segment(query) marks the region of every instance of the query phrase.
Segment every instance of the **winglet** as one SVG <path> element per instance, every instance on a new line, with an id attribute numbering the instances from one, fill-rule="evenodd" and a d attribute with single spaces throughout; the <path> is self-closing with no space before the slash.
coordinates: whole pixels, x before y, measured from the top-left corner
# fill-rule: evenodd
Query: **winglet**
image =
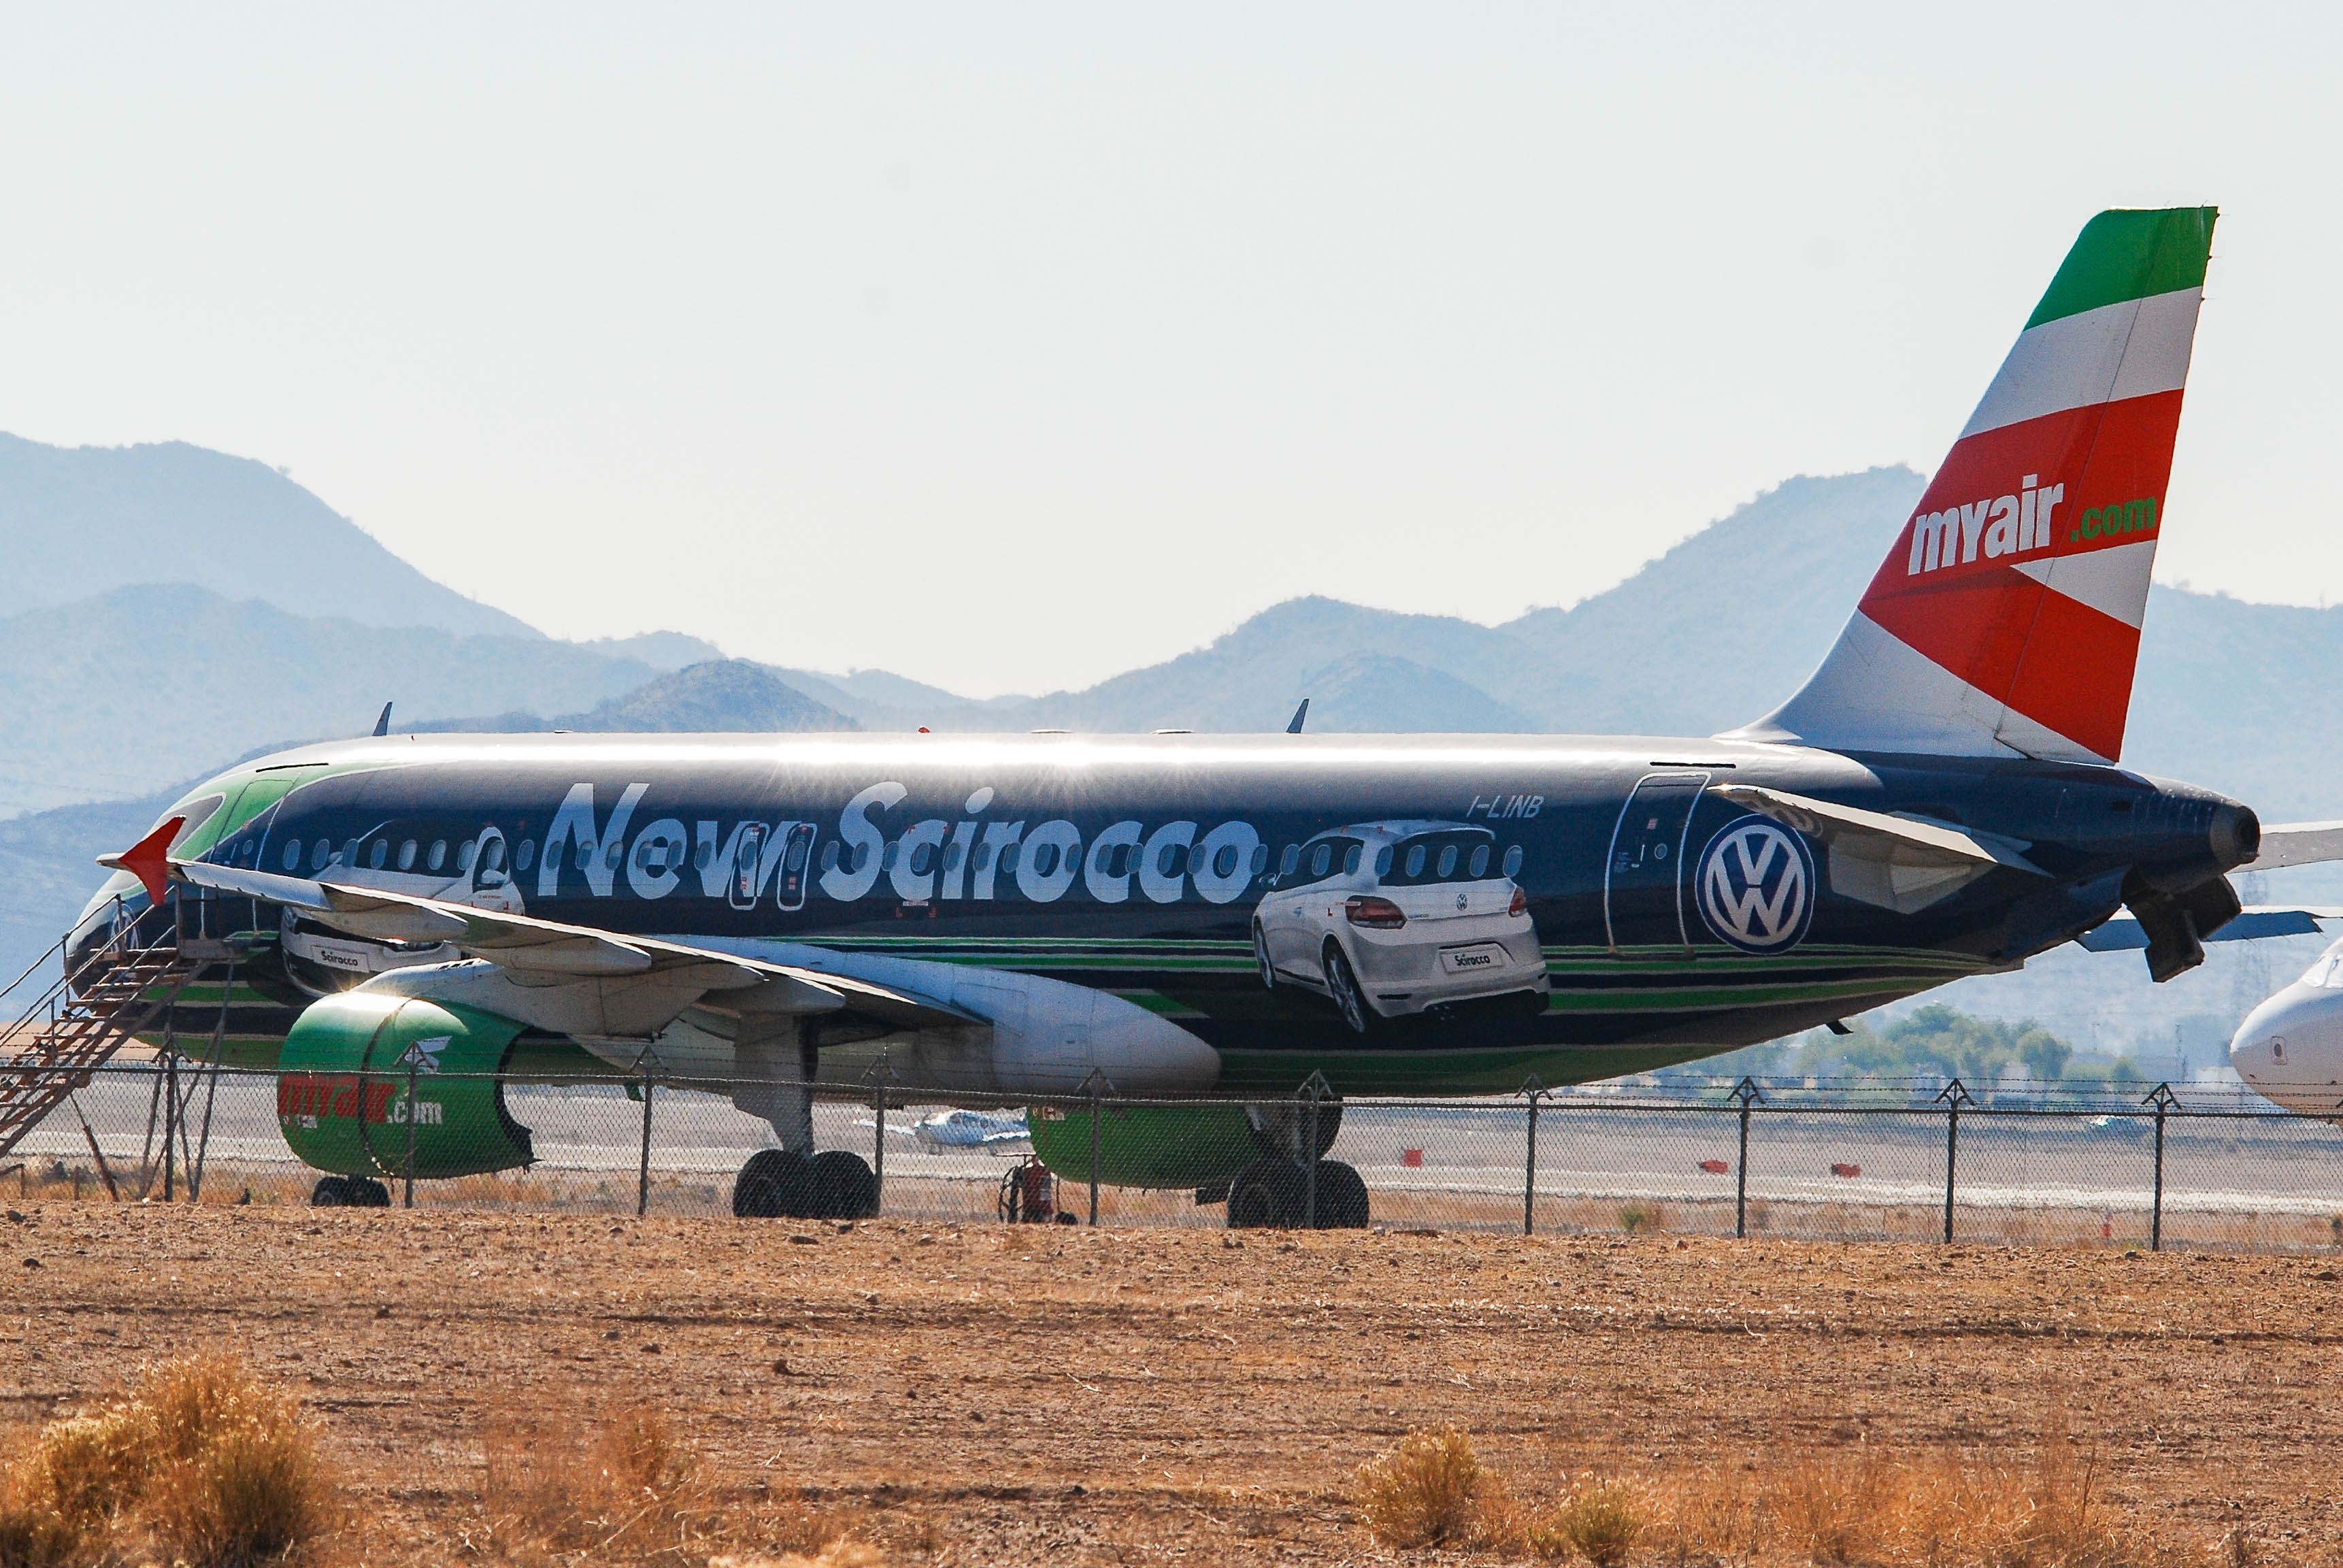
<path id="1" fill-rule="evenodd" d="M 112 870 L 129 870 L 139 878 L 152 903 L 160 906 L 167 890 L 169 864 L 167 851 L 186 819 L 183 815 L 168 818 L 136 845 L 123 851 L 96 857 L 98 865 Z"/>
<path id="2" fill-rule="evenodd" d="M 1301 702 L 1288 726 L 1285 732 L 1289 734 L 1302 734 L 1310 705 L 1310 699 L 1305 697 Z"/>
<path id="3" fill-rule="evenodd" d="M 387 736 L 393 706 L 393 701 L 386 701 L 372 733 L 375 738 L 382 738 Z"/>

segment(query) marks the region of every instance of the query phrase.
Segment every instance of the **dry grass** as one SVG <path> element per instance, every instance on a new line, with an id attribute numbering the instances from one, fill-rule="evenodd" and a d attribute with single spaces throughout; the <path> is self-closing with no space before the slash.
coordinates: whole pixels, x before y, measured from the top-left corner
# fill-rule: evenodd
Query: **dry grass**
<path id="1" fill-rule="evenodd" d="M 1484 1471 L 1467 1436 L 1452 1426 L 1413 1431 L 1393 1451 L 1361 1467 L 1354 1477 L 1360 1508 L 1374 1538 L 1383 1544 L 1403 1548 L 1463 1543 L 1482 1534 L 1481 1503 L 1488 1487 Z"/>
<path id="2" fill-rule="evenodd" d="M 263 1386 L 232 1356 L 198 1353 L 153 1368 L 136 1394 L 99 1412 L 49 1423 L 9 1459 L 0 1487 L 0 1563 L 14 1568 L 55 1568 L 116 1558 L 144 1544 L 190 1568 L 223 1568 L 282 1560 L 323 1534 L 330 1511 L 312 1431 L 289 1399 Z"/>
<path id="3" fill-rule="evenodd" d="M 1466 1545 L 1613 1568 L 1638 1560 L 1688 1564 L 1908 1565 L 1912 1568 L 2130 1568 L 2166 1560 L 2170 1550 L 2095 1520 L 2090 1507 L 2095 1469 L 2054 1430 L 2028 1463 L 1981 1463 L 1943 1452 L 1894 1460 L 1868 1448 L 1767 1455 L 1746 1466 L 1668 1470 L 1609 1477 L 1582 1474 L 1559 1501 L 1542 1506 L 1523 1502 L 1503 1476 L 1477 1459 L 1467 1436 L 1453 1428 L 1422 1429 L 1357 1473 L 1360 1512 L 1377 1543 L 1389 1546 Z M 2241 1568 L 2236 1542 L 2206 1554 Z"/>
<path id="4" fill-rule="evenodd" d="M 699 1566 L 716 1549 L 750 1540 L 780 1557 L 739 1556 L 722 1559 L 743 1565 L 814 1562 L 856 1568 L 879 1560 L 845 1536 L 846 1521 L 830 1511 L 797 1506 L 745 1506 L 719 1495 L 697 1455 L 679 1439 L 666 1412 L 648 1406 L 629 1406 L 601 1421 L 590 1432 L 558 1418 L 508 1418 L 490 1428 L 485 1443 L 490 1543 L 503 1557 L 521 1564 L 572 1561 L 582 1552 L 597 1562 Z"/>

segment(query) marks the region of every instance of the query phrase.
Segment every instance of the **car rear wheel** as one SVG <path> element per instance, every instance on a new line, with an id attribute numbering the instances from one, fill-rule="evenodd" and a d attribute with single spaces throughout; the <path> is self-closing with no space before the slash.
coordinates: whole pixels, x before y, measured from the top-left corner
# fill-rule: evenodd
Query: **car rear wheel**
<path id="1" fill-rule="evenodd" d="M 1253 944 L 1261 978 L 1265 989 L 1274 991 L 1277 984 L 1274 967 L 1270 955 L 1263 927 L 1257 918 L 1252 923 L 1252 931 Z"/>
<path id="2" fill-rule="evenodd" d="M 1345 1020 L 1355 1033 L 1364 1036 L 1381 1032 L 1387 1025 L 1367 998 L 1340 945 L 1330 938 L 1324 947 L 1323 965 L 1328 990 Z"/>

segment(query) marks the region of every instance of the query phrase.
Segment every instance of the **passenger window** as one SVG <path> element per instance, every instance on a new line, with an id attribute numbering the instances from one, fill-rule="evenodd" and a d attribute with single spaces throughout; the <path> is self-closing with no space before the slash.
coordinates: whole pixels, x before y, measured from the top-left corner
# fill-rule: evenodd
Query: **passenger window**
<path id="1" fill-rule="evenodd" d="M 882 854 L 881 864 L 881 871 L 891 872 L 897 864 L 900 844 L 900 839 L 887 842 Z"/>
<path id="2" fill-rule="evenodd" d="M 926 874 L 932 865 L 934 858 L 934 846 L 923 843 L 913 847 L 909 868 L 912 875 L 918 876 Z"/>
<path id="3" fill-rule="evenodd" d="M 430 848 L 427 859 L 427 869 L 431 871 L 437 872 L 443 868 L 446 859 L 447 846 L 446 840 L 435 840 Z M 581 860 L 580 869 L 584 866 Z"/>
<path id="4" fill-rule="evenodd" d="M 1280 862 L 1280 874 L 1282 878 L 1292 878 L 1298 869 L 1301 850 L 1299 845 L 1288 845 L 1283 851 Z"/>
<path id="5" fill-rule="evenodd" d="M 1226 879 L 1234 873 L 1239 860 L 1238 852 L 1234 845 L 1223 845 L 1215 854 L 1212 862 L 1212 871 L 1216 878 Z"/>
<path id="6" fill-rule="evenodd" d="M 359 840 L 354 838 L 345 842 L 337 855 L 338 863 L 346 869 L 355 869 L 357 863 L 358 847 Z"/>
<path id="7" fill-rule="evenodd" d="M 1018 842 L 1012 841 L 1001 848 L 1000 858 L 1000 872 L 1005 876 L 1015 876 L 1021 858 L 1021 846 Z"/>
<path id="8" fill-rule="evenodd" d="M 856 846 L 852 853 L 851 865 L 852 871 L 859 875 L 868 868 L 870 851 L 870 847 L 866 842 Z"/>
<path id="9" fill-rule="evenodd" d="M 1469 877 L 1473 879 L 1482 879 L 1485 876 L 1491 857 L 1491 845 L 1483 842 L 1474 849 L 1469 865 Z"/>
<path id="10" fill-rule="evenodd" d="M 607 867 L 614 870 L 621 864 L 624 853 L 624 844 L 615 840 L 608 846 L 603 858 Z M 468 870 L 472 847 L 468 843 L 459 853 L 458 871 Z"/>
<path id="11" fill-rule="evenodd" d="M 384 867 L 388 854 L 388 843 L 387 839 L 377 839 L 372 844 L 368 858 L 369 869 L 379 869 Z"/>
<path id="12" fill-rule="evenodd" d="M 810 840 L 799 835 L 794 839 L 787 854 L 785 870 L 793 875 L 801 871 L 807 860 Z M 678 844 L 677 861 L 680 864 L 680 845 Z M 956 845 L 954 851 L 956 857 L 958 850 Z"/>
<path id="13" fill-rule="evenodd" d="M 1269 852 L 1266 845 L 1258 843 L 1254 847 L 1251 858 L 1250 875 L 1258 878 L 1267 867 Z"/>
<path id="14" fill-rule="evenodd" d="M 283 853 L 282 861 L 283 869 L 288 873 L 298 869 L 303 844 L 298 839 L 287 841 Z"/>
<path id="15" fill-rule="evenodd" d="M 458 870 L 461 873 L 468 873 L 471 870 L 477 853 L 477 846 L 474 842 L 467 841 L 460 849 L 458 858 Z M 615 844 L 611 847 L 610 859 L 613 867 L 617 864 L 621 852 L 619 845 Z"/>
<path id="16" fill-rule="evenodd" d="M 1158 873 L 1168 878 L 1184 874 L 1187 847 L 1177 843 L 1170 843 L 1162 847 L 1158 855 Z"/>
<path id="17" fill-rule="evenodd" d="M 979 843 L 971 858 L 972 869 L 980 873 L 987 869 L 992 858 L 992 846 L 988 843 Z"/>
<path id="18" fill-rule="evenodd" d="M 1425 868 L 1427 858 L 1427 847 L 1421 843 L 1410 846 L 1405 861 L 1405 876 L 1411 879 L 1420 878 Z"/>
<path id="19" fill-rule="evenodd" d="M 589 869 L 593 860 L 593 845 L 584 842 L 576 844 L 574 859 L 575 869 L 583 873 Z"/>
<path id="20" fill-rule="evenodd" d="M 486 846 L 483 857 L 484 869 L 491 871 L 502 870 L 505 855 L 505 845 L 503 840 L 499 838 L 490 839 Z M 679 841 L 676 846 L 675 863 L 679 864 L 681 859 L 681 846 Z"/>
<path id="21" fill-rule="evenodd" d="M 1379 849 L 1374 863 L 1374 873 L 1379 879 L 1390 876 L 1394 859 L 1395 850 L 1393 846 L 1386 845 Z"/>
<path id="22" fill-rule="evenodd" d="M 1523 858 L 1523 850 L 1521 845 L 1508 847 L 1502 864 L 1503 875 L 1509 879 L 1516 877 L 1522 868 Z"/>
<path id="23" fill-rule="evenodd" d="M 518 870 L 527 871 L 531 866 L 535 858 L 536 847 L 533 839 L 523 839 L 518 849 L 515 864 Z"/>
<path id="24" fill-rule="evenodd" d="M 820 865 L 822 871 L 826 874 L 836 869 L 840 857 L 840 841 L 834 839 L 825 844 L 820 858 Z"/>
<path id="25" fill-rule="evenodd" d="M 1353 875 L 1358 871 L 1363 859 L 1363 845 L 1353 842 L 1347 848 L 1342 867 L 1345 875 Z"/>
<path id="26" fill-rule="evenodd" d="M 1316 846 L 1310 861 L 1310 877 L 1314 880 L 1324 877 L 1328 874 L 1332 865 L 1332 847 L 1331 843 L 1322 842 Z"/>
<path id="27" fill-rule="evenodd" d="M 1450 843 L 1442 848 L 1437 864 L 1437 877 L 1445 881 L 1453 877 L 1459 857 L 1459 849 L 1455 844 Z"/>
<path id="28" fill-rule="evenodd" d="M 1034 864 L 1037 876 L 1044 878 L 1053 875 L 1057 868 L 1059 858 L 1059 848 L 1054 842 L 1045 842 L 1037 849 Z"/>
<path id="29" fill-rule="evenodd" d="M 715 847 L 712 840 L 703 840 L 697 847 L 693 859 L 695 869 L 705 871 L 712 862 Z M 833 844 L 830 859 L 834 864 L 835 848 Z"/>
<path id="30" fill-rule="evenodd" d="M 410 839 L 403 842 L 398 852 L 397 866 L 402 872 L 411 870 L 417 859 L 419 846 L 416 840 Z"/>

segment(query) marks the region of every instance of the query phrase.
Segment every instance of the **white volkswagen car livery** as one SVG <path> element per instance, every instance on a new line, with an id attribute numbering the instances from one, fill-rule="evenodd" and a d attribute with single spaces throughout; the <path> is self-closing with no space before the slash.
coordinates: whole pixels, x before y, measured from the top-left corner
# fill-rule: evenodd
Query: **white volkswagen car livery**
<path id="1" fill-rule="evenodd" d="M 1393 1019 L 1468 1000 L 1513 995 L 1527 1010 L 1543 1010 L 1549 985 L 1538 938 L 1523 890 L 1513 879 L 1521 869 L 1521 847 L 1500 849 L 1492 829 L 1448 820 L 1395 820 L 1342 826 L 1286 849 L 1255 914 L 1252 935 L 1263 982 L 1272 990 L 1286 984 L 1325 992 L 1354 1031 L 1372 1034 Z"/>

